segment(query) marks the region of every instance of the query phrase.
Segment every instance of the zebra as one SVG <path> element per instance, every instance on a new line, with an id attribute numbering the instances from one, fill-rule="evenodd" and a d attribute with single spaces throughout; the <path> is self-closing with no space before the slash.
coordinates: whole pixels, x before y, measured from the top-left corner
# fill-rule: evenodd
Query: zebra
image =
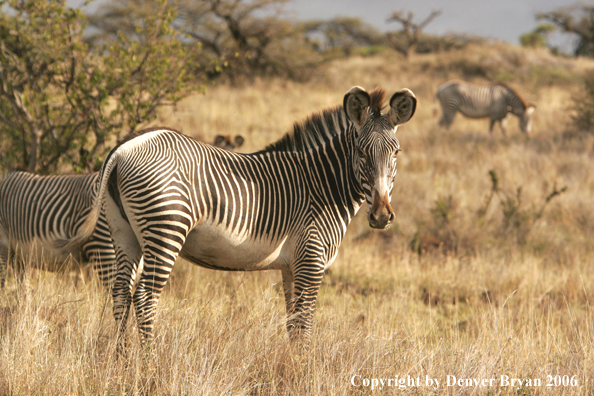
<path id="1" fill-rule="evenodd" d="M 70 238 L 78 232 L 78 228 L 90 211 L 96 190 L 99 172 L 82 175 L 38 175 L 19 169 L 9 172 L 0 183 L 0 288 L 5 287 L 6 281 L 7 265 L 10 258 L 15 258 L 15 268 L 21 282 L 24 275 L 25 258 L 34 258 L 30 262 L 40 269 L 54 271 L 80 269 L 85 263 L 90 262 L 105 288 L 109 288 L 115 278 L 116 268 L 116 255 L 104 212 L 100 211 L 97 225 L 89 239 L 67 249 L 62 248 L 60 241 Z M 233 150 L 243 144 L 243 137 L 237 135 L 233 141 L 229 136 L 217 135 L 213 141 L 213 145 L 228 150 Z"/>
<path id="2" fill-rule="evenodd" d="M 9 173 L 0 183 L 0 287 L 5 287 L 7 263 L 9 259 L 14 256 L 17 271 L 21 280 L 24 272 L 24 259 L 30 258 L 31 263 L 41 269 L 53 271 L 79 269 L 85 261 L 92 263 L 104 286 L 108 287 L 115 276 L 115 253 L 105 214 L 101 211 L 91 237 L 68 249 L 61 248 L 59 241 L 70 238 L 78 233 L 79 228 L 86 218 L 92 207 L 92 203 L 97 191 L 98 172 L 84 175 L 53 175 L 47 176 L 34 174 L 27 171 L 17 170 Z"/>
<path id="3" fill-rule="evenodd" d="M 122 355 L 126 347 L 125 330 L 131 304 L 135 309 L 141 343 L 146 346 L 151 344 L 157 303 L 178 256 L 200 266 L 216 270 L 237 271 L 280 270 L 283 281 L 289 340 L 307 342 L 311 336 L 313 313 L 324 270 L 333 263 L 348 225 L 364 202 L 368 203 L 367 217 L 370 227 L 382 229 L 394 221 L 395 215 L 390 203 L 400 144 L 395 134 L 398 126 L 408 121 L 415 113 L 417 101 L 412 91 L 402 88 L 389 99 L 389 112 L 381 114 L 386 91 L 378 88 L 369 93 L 357 85 L 346 93 L 342 105 L 313 114 L 277 141 L 252 154 L 240 154 L 213 148 L 171 129 L 149 129 L 115 147 L 108 155 L 101 168 L 99 194 L 80 234 L 67 243 L 74 244 L 93 231 L 100 208 L 104 208 L 116 250 L 117 274 L 112 290 L 113 310 L 117 331 L 117 352 Z"/>
<path id="4" fill-rule="evenodd" d="M 495 122 L 499 123 L 502 132 L 505 136 L 505 120 L 508 113 L 512 113 L 519 118 L 519 125 L 522 132 L 527 133 L 532 131 L 533 114 L 536 108 L 534 104 L 527 104 L 513 89 L 502 83 L 498 82 L 487 85 L 478 85 L 462 81 L 453 80 L 440 85 L 437 91 L 436 96 L 440 103 L 442 110 L 442 117 L 438 124 L 449 130 L 455 115 L 458 111 L 465 116 L 471 118 L 490 118 L 489 132 L 492 132 Z"/>

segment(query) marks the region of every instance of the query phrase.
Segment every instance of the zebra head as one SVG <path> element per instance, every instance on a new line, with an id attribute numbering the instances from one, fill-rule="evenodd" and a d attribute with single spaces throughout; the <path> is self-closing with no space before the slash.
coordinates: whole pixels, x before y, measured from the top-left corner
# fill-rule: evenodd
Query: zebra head
<path id="1" fill-rule="evenodd" d="M 383 229 L 394 221 L 394 212 L 390 204 L 394 178 L 396 174 L 397 156 L 401 146 L 395 135 L 398 125 L 407 122 L 413 115 L 416 109 L 417 99 L 411 90 L 404 89 L 395 93 L 389 101 L 390 108 L 387 113 L 381 114 L 385 92 L 376 89 L 370 95 L 362 87 L 355 86 L 344 96 L 344 108 L 348 118 L 354 125 L 356 131 L 355 146 L 353 154 L 353 161 L 354 171 L 358 178 L 366 197 L 368 208 L 367 212 L 369 224 L 372 228 Z"/>
<path id="2" fill-rule="evenodd" d="M 536 106 L 532 104 L 531 104 L 524 108 L 526 109 L 519 115 L 519 125 L 522 132 L 527 133 L 531 132 L 532 128 L 533 119 L 533 115 L 536 108 Z"/>

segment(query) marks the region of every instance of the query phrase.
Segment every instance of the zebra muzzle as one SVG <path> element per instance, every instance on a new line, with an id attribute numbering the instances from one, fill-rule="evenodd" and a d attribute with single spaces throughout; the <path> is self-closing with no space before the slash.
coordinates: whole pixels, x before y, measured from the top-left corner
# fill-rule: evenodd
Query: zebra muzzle
<path id="1" fill-rule="evenodd" d="M 389 196 L 386 192 L 382 198 L 377 192 L 374 195 L 372 207 L 368 215 L 368 219 L 370 227 L 379 229 L 383 229 L 385 228 L 394 221 L 395 217 L 394 210 L 391 208 Z"/>

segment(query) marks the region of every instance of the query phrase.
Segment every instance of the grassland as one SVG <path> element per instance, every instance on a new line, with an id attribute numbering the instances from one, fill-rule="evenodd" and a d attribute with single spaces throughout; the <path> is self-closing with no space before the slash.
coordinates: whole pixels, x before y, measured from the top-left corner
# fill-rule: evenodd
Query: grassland
<path id="1" fill-rule="evenodd" d="M 382 86 L 390 92 L 407 86 L 418 95 L 419 105 L 416 117 L 397 131 L 402 148 L 392 202 L 398 220 L 387 232 L 370 232 L 365 216 L 357 216 L 350 227 L 335 264 L 325 277 L 318 301 L 312 342 L 307 352 L 289 344 L 284 327 L 284 304 L 279 273 L 230 273 L 210 271 L 179 261 L 159 305 L 155 344 L 148 358 L 139 346 L 133 322 L 129 326 L 132 342 L 129 364 L 115 360 L 110 300 L 94 279 L 76 288 L 67 274 L 33 273 L 28 299 L 12 278 L 0 299 L 0 394 L 87 395 L 145 394 L 166 395 L 290 395 L 441 394 L 585 395 L 594 393 L 594 319 L 589 300 L 594 298 L 594 137 L 566 134 L 571 98 L 580 90 L 579 76 L 594 63 L 553 57 L 542 52 L 497 45 L 438 55 L 417 56 L 407 63 L 390 53 L 333 62 L 308 83 L 260 79 L 238 87 L 214 86 L 162 113 L 159 123 L 209 141 L 218 133 L 243 134 L 247 139 L 242 151 L 249 153 L 276 139 L 295 122 L 320 109 L 342 103 L 343 94 L 353 85 Z M 448 133 L 437 127 L 439 111 L 432 97 L 438 85 L 450 77 L 482 81 L 493 78 L 505 80 L 538 105 L 534 130 L 528 137 L 520 132 L 515 119 L 509 120 L 507 137 L 498 130 L 488 135 L 488 121 L 457 118 Z M 406 377 L 420 378 L 420 386 L 375 388 L 362 385 L 364 379 Z M 492 387 L 445 386 L 447 375 L 480 380 L 498 378 Z M 541 387 L 501 386 L 501 375 L 542 380 Z M 548 375 L 573 377 L 577 385 L 547 387 Z M 441 381 L 438 388 L 425 386 L 426 375 Z M 568 189 L 545 204 L 547 196 L 563 187 Z M 490 169 L 498 176 L 498 192 L 494 192 Z"/>

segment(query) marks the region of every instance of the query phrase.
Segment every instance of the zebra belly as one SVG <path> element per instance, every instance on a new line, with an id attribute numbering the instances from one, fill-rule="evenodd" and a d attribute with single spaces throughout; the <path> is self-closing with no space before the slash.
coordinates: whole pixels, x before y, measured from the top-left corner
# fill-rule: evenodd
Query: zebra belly
<path id="1" fill-rule="evenodd" d="M 53 272 L 75 269 L 80 267 L 80 262 L 76 259 L 80 258 L 80 254 L 76 255 L 72 255 L 54 247 L 49 243 L 36 237 L 33 241 L 25 242 L 11 243 L 11 251 L 18 257 L 25 262 L 25 265 L 30 265 L 35 268 Z"/>
<path id="2" fill-rule="evenodd" d="M 489 117 L 490 115 L 489 111 L 484 109 L 477 109 L 468 107 L 464 107 L 460 106 L 459 111 L 465 116 L 471 118 L 482 118 Z"/>
<path id="3" fill-rule="evenodd" d="M 276 243 L 265 240 L 258 240 L 248 237 L 242 237 L 229 233 L 221 227 L 203 223 L 194 228 L 188 236 L 180 254 L 181 257 L 197 265 L 211 269 L 235 271 L 243 271 L 279 269 L 288 267 L 290 254 L 286 238 Z"/>

